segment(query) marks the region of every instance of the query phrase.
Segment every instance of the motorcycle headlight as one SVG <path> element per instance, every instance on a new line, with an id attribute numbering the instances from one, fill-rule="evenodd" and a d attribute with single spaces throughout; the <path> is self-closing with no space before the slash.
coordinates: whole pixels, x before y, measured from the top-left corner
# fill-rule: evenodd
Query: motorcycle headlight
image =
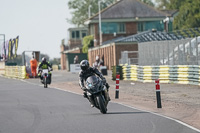
<path id="1" fill-rule="evenodd" d="M 88 85 L 89 89 L 90 88 L 93 86 L 90 82 Z"/>
<path id="2" fill-rule="evenodd" d="M 86 88 L 89 89 L 93 88 L 93 87 L 92 83 L 86 83 Z"/>

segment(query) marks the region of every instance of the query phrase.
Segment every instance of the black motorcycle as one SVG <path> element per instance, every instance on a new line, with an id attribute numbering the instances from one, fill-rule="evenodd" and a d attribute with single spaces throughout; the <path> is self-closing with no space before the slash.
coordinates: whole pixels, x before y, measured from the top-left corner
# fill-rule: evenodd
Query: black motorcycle
<path id="1" fill-rule="evenodd" d="M 93 76 L 88 77 L 86 81 L 86 86 L 88 98 L 91 104 L 95 106 L 96 108 L 100 110 L 101 113 L 106 114 L 107 112 L 107 105 L 109 101 L 108 98 L 108 93 L 106 88 L 104 84 L 103 86 L 103 82 L 100 78 L 93 75 Z"/>

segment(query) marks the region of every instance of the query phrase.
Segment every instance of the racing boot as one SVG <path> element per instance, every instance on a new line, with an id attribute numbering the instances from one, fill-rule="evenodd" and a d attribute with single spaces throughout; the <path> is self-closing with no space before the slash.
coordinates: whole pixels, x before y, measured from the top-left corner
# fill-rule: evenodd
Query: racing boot
<path id="1" fill-rule="evenodd" d="M 86 93 L 84 90 L 83 95 L 83 97 L 88 99 L 87 91 Z"/>
<path id="2" fill-rule="evenodd" d="M 105 92 L 106 100 L 109 101 L 111 100 L 109 96 L 109 94 L 108 90 L 105 90 Z"/>
<path id="3" fill-rule="evenodd" d="M 110 101 L 111 100 L 109 96 L 109 87 L 110 87 L 108 83 L 105 84 L 105 85 L 107 89 L 106 95 L 108 96 L 106 96 L 108 101 Z"/>
<path id="4" fill-rule="evenodd" d="M 93 96 L 88 96 L 88 99 L 90 103 L 91 108 L 95 107 L 94 106 L 94 101 L 92 97 Z"/>
<path id="5" fill-rule="evenodd" d="M 51 73 L 49 79 L 49 84 L 51 84 Z"/>

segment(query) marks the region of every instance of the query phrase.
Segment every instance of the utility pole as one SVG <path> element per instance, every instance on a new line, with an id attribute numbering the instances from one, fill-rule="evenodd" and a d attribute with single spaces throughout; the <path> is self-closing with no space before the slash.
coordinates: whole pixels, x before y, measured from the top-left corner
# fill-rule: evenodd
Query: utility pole
<path id="1" fill-rule="evenodd" d="M 99 11 L 99 36 L 100 40 L 99 38 L 100 42 L 100 45 L 102 45 L 102 37 L 101 24 L 101 9 L 100 8 L 101 0 L 98 1 Z"/>
<path id="2" fill-rule="evenodd" d="M 88 10 L 88 18 L 92 17 L 91 16 L 91 7 L 93 6 L 89 5 Z"/>

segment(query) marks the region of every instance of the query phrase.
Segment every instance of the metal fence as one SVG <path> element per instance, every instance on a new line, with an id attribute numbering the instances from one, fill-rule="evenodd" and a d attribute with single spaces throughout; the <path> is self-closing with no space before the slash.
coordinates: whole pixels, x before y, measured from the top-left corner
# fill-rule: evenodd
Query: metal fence
<path id="1" fill-rule="evenodd" d="M 119 64 L 130 64 L 128 65 L 133 64 L 138 64 L 138 51 L 122 51 L 121 54 L 121 59 L 119 59 Z"/>
<path id="2" fill-rule="evenodd" d="M 147 65 L 199 65 L 200 63 L 200 36 L 198 37 L 179 40 L 162 41 L 158 41 L 148 42 L 138 43 L 138 51 L 137 57 L 133 58 L 129 55 L 132 53 L 137 53 L 136 51 L 131 51 L 133 52 L 127 51 L 123 51 L 121 54 L 121 58 L 119 61 L 120 64 L 125 64 L 132 65 L 130 64 Z"/>

